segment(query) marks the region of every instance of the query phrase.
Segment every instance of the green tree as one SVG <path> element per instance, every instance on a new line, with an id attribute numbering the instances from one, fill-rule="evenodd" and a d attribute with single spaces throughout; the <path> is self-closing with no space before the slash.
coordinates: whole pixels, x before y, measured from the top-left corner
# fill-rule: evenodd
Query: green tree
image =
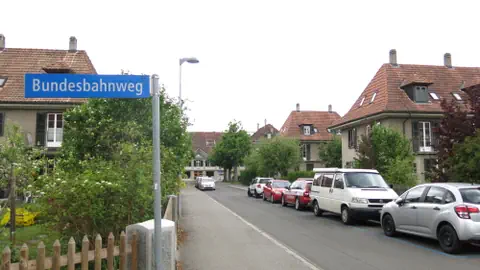
<path id="1" fill-rule="evenodd" d="M 216 165 L 228 170 L 228 180 L 231 181 L 231 169 L 234 168 L 234 177 L 235 181 L 238 181 L 238 166 L 243 165 L 245 159 L 251 151 L 252 145 L 249 134 L 242 128 L 241 122 L 234 121 L 229 123 L 229 127 L 222 136 L 221 141 L 215 145 L 210 161 Z"/>
<path id="2" fill-rule="evenodd" d="M 52 175 L 43 175 L 36 187 L 46 193 L 42 203 L 60 232 L 66 235 L 73 235 L 78 239 L 86 235 L 92 236 L 98 233 L 105 235 L 110 229 L 117 233 L 127 225 L 153 218 L 152 173 L 152 110 L 151 99 L 93 99 L 65 113 L 64 139 L 55 171 Z M 181 186 L 181 180 L 179 176 L 192 157 L 191 139 L 186 130 L 188 121 L 183 112 L 162 90 L 160 98 L 161 126 L 161 145 L 162 203 L 166 202 L 167 195 L 178 193 Z"/>
<path id="3" fill-rule="evenodd" d="M 319 157 L 324 163 L 326 167 L 334 167 L 341 168 L 342 166 L 342 145 L 341 138 L 338 136 L 334 135 L 333 140 L 330 141 L 326 143 L 319 146 Z"/>
<path id="4" fill-rule="evenodd" d="M 355 166 L 358 168 L 371 169 L 375 169 L 386 178 L 389 183 L 410 186 L 416 182 L 416 178 L 413 172 L 413 168 L 414 156 L 411 147 L 410 141 L 404 136 L 395 130 L 379 125 L 375 125 L 372 130 L 369 136 L 363 135 L 359 147 L 357 158 L 355 158 Z"/>
<path id="5" fill-rule="evenodd" d="M 258 149 L 259 163 L 259 171 L 269 176 L 274 176 L 279 174 L 287 176 L 288 170 L 298 166 L 301 160 L 299 140 L 290 138 L 277 136 L 269 140 L 262 140 Z"/>
<path id="6" fill-rule="evenodd" d="M 453 165 L 452 169 L 455 181 L 459 181 L 480 183 L 480 133 L 477 129 L 476 135 L 472 136 L 466 137 L 464 142 L 459 144 L 454 145 L 453 149 L 456 154 L 450 158 Z"/>

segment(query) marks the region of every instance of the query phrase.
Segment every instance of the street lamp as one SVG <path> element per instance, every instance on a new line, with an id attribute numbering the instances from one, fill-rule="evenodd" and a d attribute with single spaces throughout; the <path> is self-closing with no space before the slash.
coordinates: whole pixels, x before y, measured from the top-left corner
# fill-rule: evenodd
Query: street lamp
<path id="1" fill-rule="evenodd" d="M 184 105 L 182 103 L 181 91 L 182 79 L 182 64 L 186 62 L 189 63 L 194 64 L 199 63 L 199 60 L 197 58 L 193 57 L 188 57 L 186 58 L 180 58 L 179 61 L 179 101 L 180 105 Z"/>

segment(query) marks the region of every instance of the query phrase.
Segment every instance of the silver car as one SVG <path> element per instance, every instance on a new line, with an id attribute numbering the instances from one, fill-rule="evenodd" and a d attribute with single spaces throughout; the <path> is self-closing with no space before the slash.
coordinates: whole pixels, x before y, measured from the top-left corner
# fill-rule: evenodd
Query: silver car
<path id="1" fill-rule="evenodd" d="M 465 183 L 430 183 L 419 185 L 408 190 L 404 193 L 396 200 L 384 205 L 381 214 L 381 224 L 385 234 L 388 236 L 393 236 L 398 232 L 421 236 L 438 240 L 443 251 L 447 253 L 456 253 L 460 251 L 463 243 L 467 242 L 480 243 L 480 185 L 476 185 Z"/>

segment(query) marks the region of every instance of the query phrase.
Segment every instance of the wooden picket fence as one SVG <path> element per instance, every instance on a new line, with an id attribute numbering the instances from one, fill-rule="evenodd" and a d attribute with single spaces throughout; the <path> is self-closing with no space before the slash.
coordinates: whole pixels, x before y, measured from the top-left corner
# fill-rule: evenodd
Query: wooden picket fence
<path id="1" fill-rule="evenodd" d="M 107 259 L 107 270 L 114 270 L 114 258 L 119 256 L 119 270 L 126 270 L 126 258 L 129 253 L 131 256 L 131 270 L 137 270 L 137 234 L 133 232 L 131 242 L 127 243 L 126 235 L 123 231 L 120 236 L 120 242 L 119 246 L 114 246 L 115 238 L 111 232 L 108 237 L 107 248 L 102 248 L 102 239 L 99 234 L 95 239 L 94 250 L 89 250 L 90 244 L 87 236 L 84 236 L 82 243 L 82 248 L 80 253 L 76 253 L 75 249 L 76 243 L 72 237 L 68 243 L 68 250 L 67 255 L 61 255 L 61 246 L 58 239 L 53 245 L 53 257 L 45 257 L 45 246 L 43 242 L 39 243 L 37 251 L 37 258 L 34 260 L 29 260 L 29 249 L 25 243 L 20 250 L 20 262 L 15 263 L 11 263 L 11 251 L 8 246 L 3 250 L 1 270 L 41 270 L 48 269 L 59 270 L 63 266 L 67 266 L 67 270 L 74 270 L 76 264 L 81 264 L 81 270 L 88 270 L 88 265 L 90 261 L 94 261 L 94 270 L 101 270 L 102 259 Z"/>

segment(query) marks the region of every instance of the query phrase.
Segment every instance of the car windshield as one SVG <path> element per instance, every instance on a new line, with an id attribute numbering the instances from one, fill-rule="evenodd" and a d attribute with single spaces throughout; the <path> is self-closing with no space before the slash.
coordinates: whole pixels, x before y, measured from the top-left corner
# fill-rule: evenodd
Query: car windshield
<path id="1" fill-rule="evenodd" d="M 272 179 L 265 178 L 264 179 L 260 179 L 259 182 L 259 183 L 264 184 L 265 184 Z"/>
<path id="2" fill-rule="evenodd" d="M 464 202 L 469 203 L 476 204 L 480 204 L 480 188 L 467 188 L 465 189 L 460 189 L 460 192 L 462 196 Z"/>
<path id="3" fill-rule="evenodd" d="M 202 182 L 214 182 L 214 180 L 212 179 L 207 179 L 209 178 L 205 179 L 202 179 Z"/>
<path id="4" fill-rule="evenodd" d="M 346 185 L 347 187 L 358 188 L 388 188 L 388 186 L 381 175 L 376 173 L 360 172 L 351 172 L 349 173 L 345 173 L 345 177 Z"/>
<path id="5" fill-rule="evenodd" d="M 273 182 L 272 185 L 273 188 L 284 188 L 289 186 L 290 184 L 291 183 L 284 181 L 286 182 L 280 181 L 278 182 Z"/>

